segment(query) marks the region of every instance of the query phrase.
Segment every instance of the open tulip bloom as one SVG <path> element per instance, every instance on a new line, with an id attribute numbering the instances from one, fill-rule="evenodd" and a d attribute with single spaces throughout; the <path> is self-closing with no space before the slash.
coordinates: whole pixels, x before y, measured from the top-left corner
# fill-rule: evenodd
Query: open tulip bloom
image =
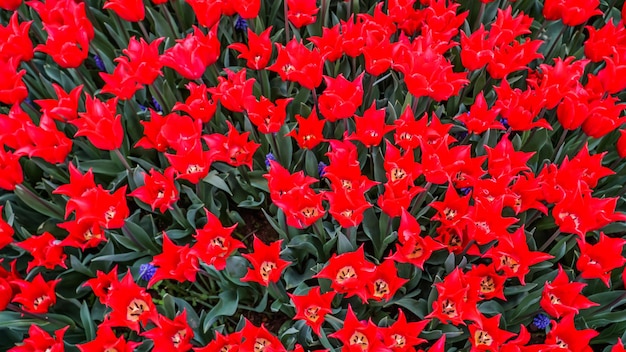
<path id="1" fill-rule="evenodd" d="M 123 0 L 0 0 L 0 351 L 161 352 L 291 352 L 542 351 L 625 351 L 626 255 L 626 9 L 622 1 L 578 0 Z"/>

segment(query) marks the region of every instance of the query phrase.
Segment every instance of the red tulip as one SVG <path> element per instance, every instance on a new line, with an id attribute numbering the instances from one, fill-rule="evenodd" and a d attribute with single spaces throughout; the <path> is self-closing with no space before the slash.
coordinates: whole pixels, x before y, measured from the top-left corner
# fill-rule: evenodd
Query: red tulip
<path id="1" fill-rule="evenodd" d="M 154 257 L 151 263 L 158 268 L 148 283 L 148 287 L 151 287 L 158 282 L 166 279 L 175 280 L 178 282 L 195 282 L 197 273 L 199 268 L 198 255 L 194 249 L 190 248 L 189 244 L 182 246 L 178 246 L 171 241 L 164 232 L 163 237 L 162 252 Z"/>
<path id="2" fill-rule="evenodd" d="M 207 217 L 207 222 L 201 229 L 197 229 L 194 235 L 196 242 L 193 247 L 198 256 L 205 264 L 214 266 L 218 270 L 225 270 L 228 257 L 235 251 L 240 248 L 245 248 L 245 244 L 231 236 L 238 224 L 228 227 L 224 227 L 218 218 L 206 209 L 204 210 Z"/>
<path id="3" fill-rule="evenodd" d="M 295 28 L 300 28 L 307 25 L 315 23 L 316 19 L 315 15 L 316 15 L 319 10 L 316 3 L 316 0 L 284 0 L 287 1 L 287 6 L 288 10 L 287 15 L 289 22 L 293 24 Z"/>
<path id="4" fill-rule="evenodd" d="M 56 298 L 55 287 L 61 280 L 57 280 L 45 281 L 41 273 L 39 273 L 30 281 L 21 280 L 11 281 L 19 286 L 20 292 L 13 298 L 13 302 L 21 303 L 23 310 L 30 313 L 40 314 L 48 312 L 50 306 L 56 304 Z"/>
<path id="5" fill-rule="evenodd" d="M 600 0 L 546 0 L 544 4 L 543 11 L 544 18 L 547 20 L 557 20 L 561 19 L 564 24 L 568 26 L 577 26 L 586 22 L 592 17 L 596 15 L 600 15 L 603 13 L 599 8 Z"/>
<path id="6" fill-rule="evenodd" d="M 348 310 L 342 328 L 327 336 L 340 340 L 344 347 L 342 348 L 346 351 L 390 351 L 386 349 L 379 337 L 379 328 L 372 322 L 371 318 L 366 321 L 360 321 L 354 313 L 350 305 L 348 305 Z"/>
<path id="7" fill-rule="evenodd" d="M 200 0 L 185 0 L 186 3 L 191 6 L 192 9 L 195 14 L 199 24 L 200 25 L 207 28 L 213 28 L 220 20 L 223 14 L 223 9 L 225 6 L 225 1 L 221 0 L 214 1 Z"/>
<path id="8" fill-rule="evenodd" d="M 29 36 L 29 31 L 32 21 L 18 23 L 18 13 L 14 12 L 9 21 L 6 27 L 0 25 L 0 61 L 7 61 L 12 58 L 23 61 L 30 61 L 33 57 L 34 52 L 32 42 Z"/>
<path id="9" fill-rule="evenodd" d="M 17 10 L 22 3 L 24 1 L 20 0 L 0 0 L 0 9 L 3 9 L 9 11 L 13 11 Z"/>
<path id="10" fill-rule="evenodd" d="M 110 9 L 116 13 L 119 17 L 126 21 L 132 22 L 136 22 L 141 21 L 145 18 L 145 8 L 142 0 L 107 0 L 104 5 L 102 9 Z"/>
<path id="11" fill-rule="evenodd" d="M 214 26 L 205 36 L 199 28 L 194 27 L 194 32 L 190 34 L 185 38 L 176 40 L 177 44 L 166 50 L 160 59 L 161 64 L 175 70 L 182 76 L 190 80 L 200 79 L 208 67 L 216 62 L 220 54 L 220 43 L 217 37 L 217 26 Z"/>
<path id="12" fill-rule="evenodd" d="M 205 135 L 202 137 L 209 148 L 209 155 L 212 161 L 219 161 L 224 162 L 235 167 L 246 165 L 251 171 L 253 168 L 253 156 L 255 152 L 260 146 L 260 144 L 248 140 L 250 132 L 239 133 L 230 122 L 227 122 L 229 130 L 226 136 L 220 133 L 216 133 L 209 135 Z"/>
<path id="13" fill-rule="evenodd" d="M 128 195 L 138 199 L 145 203 L 150 205 L 153 211 L 158 208 L 161 213 L 165 213 L 166 209 L 171 209 L 173 204 L 179 199 L 179 193 L 174 182 L 174 174 L 175 170 L 171 167 L 168 167 L 163 174 L 151 169 L 149 174 L 144 174 L 144 185 L 139 187 Z"/>
<path id="14" fill-rule="evenodd" d="M 298 114 L 294 115 L 298 125 L 298 130 L 294 129 L 286 135 L 293 137 L 301 148 L 312 149 L 325 139 L 324 138 L 322 133 L 326 120 L 319 120 L 315 109 L 306 118 Z"/>
<path id="15" fill-rule="evenodd" d="M 81 65 L 84 60 L 88 57 L 89 51 L 89 40 L 86 34 L 82 32 L 76 32 L 77 29 L 69 26 L 47 26 L 45 28 L 48 33 L 48 37 L 45 44 L 39 44 L 34 51 L 40 51 L 50 55 L 55 62 L 60 66 L 64 68 L 75 68 Z"/>
<path id="16" fill-rule="evenodd" d="M 294 320 L 298 319 L 302 320 L 311 327 L 314 332 L 319 335 L 320 333 L 321 327 L 325 320 L 324 318 L 326 314 L 332 313 L 332 301 L 336 293 L 332 291 L 321 294 L 319 285 L 310 289 L 306 295 L 300 295 L 288 294 L 295 306 L 296 314 L 293 318 Z"/>
<path id="17" fill-rule="evenodd" d="M 14 155 L 11 151 L 4 151 L 4 148 L 0 148 L 0 189 L 11 191 L 15 189 L 16 185 L 23 183 L 23 173 L 21 165 L 19 162 L 19 156 Z"/>
<path id="18" fill-rule="evenodd" d="M 118 337 L 112 329 L 111 327 L 99 325 L 96 334 L 96 338 L 89 342 L 82 344 L 77 344 L 76 347 L 82 352 L 100 352 L 102 349 L 120 352 L 133 352 L 137 346 L 141 344 L 140 342 L 127 342 L 123 336 Z"/>
<path id="19" fill-rule="evenodd" d="M 185 103 L 177 102 L 172 109 L 175 111 L 184 111 L 195 120 L 199 120 L 203 123 L 207 123 L 211 120 L 215 113 L 217 108 L 217 102 L 209 98 L 207 86 L 203 84 L 197 84 L 193 82 L 189 82 L 186 86 L 190 94 L 185 101 Z"/>
<path id="20" fill-rule="evenodd" d="M 253 87 L 255 80 L 254 78 L 246 79 L 247 72 L 245 68 L 235 73 L 226 68 L 227 78 L 222 77 L 218 77 L 218 83 L 217 87 L 207 89 L 214 97 L 218 101 L 227 109 L 233 112 L 243 112 L 245 109 L 244 104 L 246 100 L 249 97 L 253 96 Z"/>
<path id="21" fill-rule="evenodd" d="M 154 347 L 153 352 L 187 351 L 193 347 L 190 341 L 194 337 L 194 333 L 188 322 L 187 311 L 183 308 L 183 312 L 179 314 L 172 320 L 162 315 L 158 315 L 158 319 L 156 319 L 152 322 L 157 326 L 149 330 L 144 332 L 140 335 L 151 339 L 154 343 Z"/>
<path id="22" fill-rule="evenodd" d="M 59 240 L 58 240 L 48 232 L 45 232 L 38 236 L 32 236 L 21 242 L 17 243 L 17 245 L 25 250 L 34 258 L 28 262 L 27 272 L 30 272 L 34 267 L 41 266 L 45 267 L 46 269 L 53 270 L 57 265 L 67 269 L 65 262 L 67 256 L 64 253 L 64 249 Z"/>
<path id="23" fill-rule="evenodd" d="M 19 63 L 18 59 L 13 58 L 8 61 L 0 61 L 0 102 L 8 105 L 19 104 L 28 97 L 28 93 L 27 88 L 22 78 L 26 74 L 26 70 L 18 70 Z"/>
<path id="24" fill-rule="evenodd" d="M 246 59 L 248 68 L 259 70 L 264 69 L 269 62 L 272 52 L 272 43 L 270 39 L 270 33 L 272 29 L 272 25 L 258 35 L 249 28 L 247 30 L 248 40 L 248 44 L 238 43 L 229 44 L 228 48 L 233 49 L 239 52 L 238 58 L 242 59 Z"/>
<path id="25" fill-rule="evenodd" d="M 501 313 L 490 318 L 488 318 L 482 314 L 479 314 L 479 320 L 468 326 L 470 336 L 469 340 L 474 350 L 498 350 L 506 344 L 508 340 L 517 335 L 513 333 L 499 328 Z"/>
<path id="26" fill-rule="evenodd" d="M 328 121 L 333 122 L 342 119 L 352 117 L 362 103 L 363 95 L 363 83 L 362 85 L 363 74 L 359 75 L 354 81 L 348 81 L 341 73 L 335 78 L 324 76 L 326 88 L 319 98 L 319 106 L 320 112 Z"/>
<path id="27" fill-rule="evenodd" d="M 321 278 L 331 280 L 331 288 L 338 293 L 346 293 L 346 298 L 356 295 L 364 302 L 367 302 L 368 296 L 367 289 L 367 285 L 375 274 L 376 266 L 364 258 L 364 250 L 362 245 L 358 250 L 352 252 L 348 252 L 338 255 L 335 252 L 328 261 L 328 264 L 317 274 L 312 277 L 317 278 Z"/>
<path id="28" fill-rule="evenodd" d="M 254 236 L 253 245 L 253 252 L 241 255 L 248 260 L 253 268 L 249 268 L 245 276 L 241 278 L 241 281 L 252 281 L 264 286 L 268 286 L 270 282 L 274 283 L 279 281 L 282 273 L 291 263 L 280 258 L 280 251 L 282 240 L 275 241 L 268 245 L 264 244 L 258 237 Z"/>
<path id="29" fill-rule="evenodd" d="M 92 97 L 88 95 L 85 104 L 86 112 L 79 114 L 80 118 L 69 122 L 74 125 L 79 129 L 74 136 L 84 136 L 97 148 L 103 150 L 113 150 L 121 147 L 124 136 L 120 114 L 116 114 L 116 107 L 118 98 L 114 98 L 110 99 L 105 102 Z"/>
<path id="30" fill-rule="evenodd" d="M 155 321 L 158 315 L 157 311 L 150 294 L 146 290 L 135 283 L 129 269 L 124 278 L 120 281 L 113 281 L 110 286 L 109 293 L 107 297 L 106 304 L 111 310 L 105 317 L 105 322 L 100 326 L 115 327 L 126 327 L 138 333 L 140 330 L 140 323 L 145 326 L 149 320 Z"/>
<path id="31" fill-rule="evenodd" d="M 69 326 L 60 329 L 55 331 L 55 336 L 53 337 L 47 332 L 38 326 L 34 324 L 30 326 L 28 333 L 29 337 L 25 338 L 19 346 L 9 349 L 9 352 L 39 351 L 63 352 L 65 348 L 63 338 L 65 333 Z"/>
<path id="32" fill-rule="evenodd" d="M 46 115 L 55 120 L 63 122 L 68 122 L 77 118 L 78 118 L 78 104 L 81 93 L 84 86 L 82 85 L 77 86 L 68 93 L 64 91 L 62 87 L 52 82 L 52 86 L 57 96 L 57 99 L 48 99 L 34 100 L 35 103 L 40 106 L 44 115 Z"/>
<path id="33" fill-rule="evenodd" d="M 303 44 L 294 38 L 284 47 L 277 43 L 278 55 L 275 63 L 268 67 L 268 70 L 278 73 L 283 80 L 297 82 L 304 87 L 311 90 L 316 88 L 321 84 L 323 71 L 323 59 L 320 50 L 316 49 L 310 50 Z"/>

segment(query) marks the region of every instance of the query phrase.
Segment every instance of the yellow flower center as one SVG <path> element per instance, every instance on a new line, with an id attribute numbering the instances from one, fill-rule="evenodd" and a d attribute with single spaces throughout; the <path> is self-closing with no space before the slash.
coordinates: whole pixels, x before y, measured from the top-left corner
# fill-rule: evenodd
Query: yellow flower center
<path id="1" fill-rule="evenodd" d="M 277 267 L 276 263 L 267 261 L 266 261 L 261 264 L 260 270 L 260 274 L 262 278 L 265 282 L 268 282 L 271 274 L 273 270 L 277 268 Z"/>
<path id="2" fill-rule="evenodd" d="M 376 297 L 381 298 L 391 293 L 389 286 L 386 281 L 382 280 L 383 279 L 379 279 L 374 282 L 374 286 L 375 290 L 374 295 Z"/>
<path id="3" fill-rule="evenodd" d="M 266 350 L 271 344 L 272 343 L 268 340 L 263 338 L 258 338 L 255 340 L 254 347 L 254 352 L 262 352 Z"/>
<path id="4" fill-rule="evenodd" d="M 37 298 L 33 301 L 33 307 L 35 310 L 43 303 L 50 298 L 48 295 L 43 295 Z"/>
<path id="5" fill-rule="evenodd" d="M 350 337 L 349 342 L 350 345 L 353 346 L 355 345 L 360 347 L 362 351 L 367 351 L 369 346 L 369 342 L 366 336 L 362 333 L 357 331 Z"/>
<path id="6" fill-rule="evenodd" d="M 489 346 L 493 343 L 493 339 L 490 335 L 490 334 L 485 331 L 481 330 L 477 330 L 474 334 L 475 343 L 478 347 L 480 345 Z"/>
<path id="7" fill-rule="evenodd" d="M 393 168 L 390 172 L 391 176 L 391 181 L 394 182 L 405 178 L 407 175 L 406 171 L 403 169 L 396 167 L 397 168 Z"/>
<path id="8" fill-rule="evenodd" d="M 127 308 L 127 312 L 126 319 L 134 322 L 139 320 L 141 315 L 146 312 L 150 310 L 146 301 L 140 299 L 134 298 L 129 304 Z"/>
<path id="9" fill-rule="evenodd" d="M 502 266 L 506 266 L 509 268 L 515 273 L 518 271 L 520 267 L 519 262 L 507 255 L 503 255 L 500 259 L 500 262 Z"/>
<path id="10" fill-rule="evenodd" d="M 397 334 L 393 334 L 391 337 L 394 342 L 395 343 L 391 346 L 390 347 L 404 348 L 406 345 L 406 337 L 403 335 Z"/>
<path id="11" fill-rule="evenodd" d="M 480 282 L 480 291 L 483 293 L 490 293 L 495 291 L 495 283 L 492 277 L 490 276 L 486 276 L 482 278 Z"/>
<path id="12" fill-rule="evenodd" d="M 454 318 L 458 316 L 458 313 L 456 307 L 456 303 L 451 300 L 447 299 L 442 302 L 442 313 L 447 316 L 451 318 Z"/>
<path id="13" fill-rule="evenodd" d="M 339 270 L 336 276 L 335 280 L 338 284 L 342 284 L 351 279 L 355 279 L 357 278 L 357 274 L 355 270 L 352 266 L 345 266 Z"/>
<path id="14" fill-rule="evenodd" d="M 313 207 L 307 207 L 303 209 L 302 208 L 301 213 L 307 218 L 316 217 L 319 213 L 317 209 Z"/>
<path id="15" fill-rule="evenodd" d="M 304 314 L 307 319 L 313 322 L 316 322 L 320 317 L 319 312 L 321 308 L 317 306 L 310 306 L 305 309 Z"/>

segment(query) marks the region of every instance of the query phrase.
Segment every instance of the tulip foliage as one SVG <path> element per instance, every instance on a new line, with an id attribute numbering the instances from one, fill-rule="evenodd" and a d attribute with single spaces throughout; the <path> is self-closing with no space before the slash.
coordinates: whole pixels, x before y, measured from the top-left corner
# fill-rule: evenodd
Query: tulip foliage
<path id="1" fill-rule="evenodd" d="M 378 352 L 455 351 L 624 351 L 626 324 L 626 102 L 626 8 L 621 1 L 577 0 L 346 0 L 0 0 L 0 351 L 107 351 Z"/>

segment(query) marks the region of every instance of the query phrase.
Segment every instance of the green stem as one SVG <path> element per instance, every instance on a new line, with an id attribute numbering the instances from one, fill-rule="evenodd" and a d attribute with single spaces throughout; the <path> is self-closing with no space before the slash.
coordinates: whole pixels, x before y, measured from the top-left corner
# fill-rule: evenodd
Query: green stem
<path id="1" fill-rule="evenodd" d="M 538 249 L 539 252 L 543 252 L 561 233 L 561 230 L 559 229 Z"/>
<path id="2" fill-rule="evenodd" d="M 557 162 L 559 158 L 562 153 L 563 148 L 563 144 L 568 133 L 568 130 L 564 128 L 559 140 L 557 143 L 556 148 L 555 146 L 556 153 L 553 157 L 553 162 Z"/>
<path id="3" fill-rule="evenodd" d="M 476 31 L 479 27 L 482 22 L 482 18 L 483 18 L 486 6 L 486 2 L 482 2 L 475 22 L 473 28 L 474 31 Z"/>
<path id="4" fill-rule="evenodd" d="M 138 24 L 142 33 L 143 34 L 145 39 L 147 40 L 149 39 L 149 35 L 147 30 L 145 26 L 142 21 L 138 21 Z"/>
<path id="5" fill-rule="evenodd" d="M 290 27 L 288 17 L 288 9 L 287 0 L 283 0 L 284 19 L 285 37 L 285 45 L 289 42 L 291 38 Z"/>
<path id="6" fill-rule="evenodd" d="M 603 306 L 598 307 L 595 311 L 591 312 L 589 316 L 592 316 L 605 311 L 611 309 L 617 304 L 625 298 L 626 298 L 626 292 L 625 292 L 614 300 L 608 304 Z"/>
<path id="7" fill-rule="evenodd" d="M 122 153 L 119 148 L 115 149 L 113 151 L 126 169 L 129 173 L 132 173 L 132 169 L 128 162 Z"/>
<path id="8" fill-rule="evenodd" d="M 420 193 L 415 202 L 411 208 L 409 212 L 411 215 L 415 216 L 418 210 L 421 206 L 433 183 L 427 182 L 422 193 Z"/>
<path id="9" fill-rule="evenodd" d="M 277 144 L 276 133 L 270 133 L 269 136 L 269 140 L 271 147 L 272 150 L 274 151 L 276 159 L 280 162 L 282 163 L 283 161 L 281 157 L 281 154 Z"/>
<path id="10" fill-rule="evenodd" d="M 54 208 L 50 206 L 50 204 L 46 202 L 36 194 L 28 187 L 23 184 L 19 184 L 14 187 L 18 189 L 27 194 L 34 200 L 42 206 L 46 208 L 47 209 L 59 219 L 63 219 L 64 217 L 64 213 L 60 212 L 59 211 L 59 210 Z"/>
<path id="11" fill-rule="evenodd" d="M 50 317 L 46 315 L 40 314 L 31 313 L 26 311 L 14 304 L 8 304 L 7 309 L 21 314 L 23 316 L 29 317 L 35 319 L 36 319 L 47 322 L 52 322 L 56 324 L 58 324 L 62 326 L 66 326 L 68 324 L 67 323 Z"/>
<path id="12" fill-rule="evenodd" d="M 174 28 L 173 26 L 174 20 L 171 13 L 165 4 L 161 4 L 160 7 L 167 18 L 167 22 L 170 29 L 172 33 L 172 35 L 176 37 L 177 36 L 177 32 Z"/>
<path id="13" fill-rule="evenodd" d="M 563 24 L 562 26 L 563 26 L 561 30 L 557 36 L 554 40 L 550 48 L 545 56 L 545 61 L 547 64 L 550 60 L 554 50 L 556 49 L 558 43 L 565 32 L 567 29 L 569 27 Z"/>

